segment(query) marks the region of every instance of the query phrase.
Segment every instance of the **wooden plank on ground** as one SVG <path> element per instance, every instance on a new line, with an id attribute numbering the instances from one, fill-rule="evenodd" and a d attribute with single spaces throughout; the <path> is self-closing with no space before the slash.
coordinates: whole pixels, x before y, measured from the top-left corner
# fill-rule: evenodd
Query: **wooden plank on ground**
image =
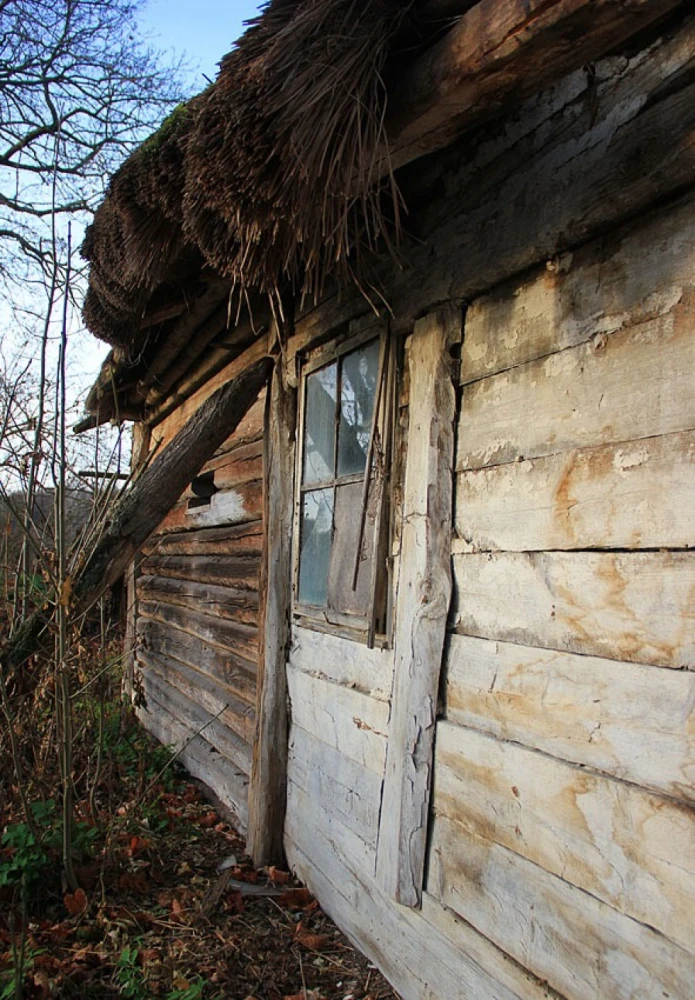
<path id="1" fill-rule="evenodd" d="M 436 813 L 454 821 L 473 834 L 495 842 L 604 901 L 622 913 L 654 928 L 687 950 L 695 953 L 695 931 L 691 918 L 695 887 L 695 810 L 634 786 L 444 721 L 438 724 L 434 807 Z"/>
<path id="2" fill-rule="evenodd" d="M 321 807 L 328 816 L 333 817 L 359 837 L 375 852 L 377 846 L 381 801 L 382 781 L 375 773 L 335 750 L 294 724 L 291 731 L 288 764 L 288 777 L 307 794 L 309 800 Z"/>
<path id="3" fill-rule="evenodd" d="M 595 240 L 578 250 L 545 263 L 530 276 L 503 285 L 474 300 L 468 307 L 461 363 L 461 382 L 467 383 L 586 342 L 598 334 L 606 335 L 667 315 L 695 283 L 695 198 L 665 209 L 621 233 Z"/>
<path id="4" fill-rule="evenodd" d="M 369 649 L 365 644 L 325 632 L 319 632 L 293 624 L 292 632 L 292 644 L 289 656 L 290 663 L 294 668 L 326 679 L 346 687 L 351 687 L 380 700 L 389 699 L 393 680 L 393 650 Z"/>
<path id="5" fill-rule="evenodd" d="M 595 1000 L 599 997 L 614 1000 L 633 1000 L 637 997 L 687 999 L 695 978 L 695 957 L 648 926 L 626 916 L 594 897 L 490 840 L 474 835 L 441 816 L 434 820 L 428 890 L 540 978 L 571 1000 Z"/>
<path id="6" fill-rule="evenodd" d="M 453 500 L 454 426 L 456 406 L 450 348 L 461 341 L 461 310 L 449 309 L 433 313 L 417 322 L 407 347 L 410 394 L 407 452 L 401 519 L 399 579 L 395 613 L 394 678 L 378 855 L 379 878 L 387 894 L 403 905 L 419 906 L 424 874 L 435 721 L 441 663 L 451 592 L 450 542 Z"/>
<path id="7" fill-rule="evenodd" d="M 608 335 L 598 334 L 591 341 L 479 381 L 464 389 L 459 428 L 458 469 L 470 469 L 547 455 L 582 447 L 591 447 L 682 431 L 695 428 L 695 394 L 692 390 L 692 373 L 695 366 L 695 337 L 691 336 L 695 319 L 695 292 L 685 295 L 668 315 Z"/>
<path id="8" fill-rule="evenodd" d="M 461 472 L 457 477 L 454 551 L 529 551 L 561 549 L 610 548 L 632 549 L 689 547 L 695 542 L 695 432 L 691 431 L 594 448 L 576 449 L 545 457 Z"/>
<path id="9" fill-rule="evenodd" d="M 451 634 L 448 644 L 445 693 L 446 719 L 615 776 L 695 804 L 695 674 L 640 665 Z"/>
<path id="10" fill-rule="evenodd" d="M 375 772 L 379 777 L 383 776 L 385 760 L 389 709 L 388 704 L 359 692 L 325 680 L 317 678 L 288 666 L 287 674 L 291 708 L 291 718 L 294 723 L 339 752 Z"/>
<path id="11" fill-rule="evenodd" d="M 454 556 L 454 598 L 452 604 L 452 623 L 459 633 L 541 647 L 674 668 L 695 667 L 695 556 L 690 552 L 569 552 L 469 554 Z"/>

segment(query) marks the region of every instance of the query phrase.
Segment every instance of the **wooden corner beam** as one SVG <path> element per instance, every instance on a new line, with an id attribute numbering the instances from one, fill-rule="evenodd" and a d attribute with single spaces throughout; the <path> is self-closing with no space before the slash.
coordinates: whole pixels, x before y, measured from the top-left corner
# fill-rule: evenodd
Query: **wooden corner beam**
<path id="1" fill-rule="evenodd" d="M 289 722 L 286 668 L 291 629 L 291 554 L 293 519 L 296 405 L 296 390 L 289 386 L 283 364 L 277 361 L 268 392 L 264 430 L 264 544 L 261 577 L 261 608 L 260 649 L 257 692 L 257 719 L 249 793 L 249 819 L 247 835 L 247 849 L 256 867 L 282 863 L 286 793 Z"/>

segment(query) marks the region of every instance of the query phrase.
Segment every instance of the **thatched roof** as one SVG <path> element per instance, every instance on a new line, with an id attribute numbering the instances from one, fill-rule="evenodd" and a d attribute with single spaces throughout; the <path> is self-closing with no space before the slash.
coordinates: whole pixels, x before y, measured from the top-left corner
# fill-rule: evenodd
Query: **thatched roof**
<path id="1" fill-rule="evenodd" d="M 212 371 L 218 370 L 254 337 L 282 290 L 320 297 L 326 283 L 365 287 L 363 269 L 398 244 L 401 201 L 394 170 L 455 140 L 461 132 L 497 116 L 540 87 L 610 50 L 683 4 L 686 0 L 643 0 L 632 6 L 613 0 L 405 0 L 269 0 L 263 12 L 223 61 L 216 82 L 175 112 L 117 171 L 81 248 L 91 267 L 83 318 L 92 332 L 115 346 L 86 403 L 90 416 L 80 426 L 126 418 L 156 420 Z M 242 302 L 249 306 L 238 333 L 228 329 Z"/>
<path id="2" fill-rule="evenodd" d="M 421 4 L 399 0 L 271 0 L 222 63 L 216 83 L 174 113 L 114 175 L 107 196 L 88 231 L 82 251 L 91 264 L 89 289 L 83 310 L 88 327 L 98 336 L 114 344 L 131 344 L 149 298 L 183 255 L 195 248 L 204 262 L 236 286 L 273 293 L 283 279 L 310 293 L 319 292 L 329 273 L 347 279 L 359 265 L 360 251 L 398 230 L 399 196 L 391 177 L 375 177 L 373 156 L 384 138 L 384 118 L 389 77 L 396 69 L 395 60 L 412 59 L 442 23 L 441 17 L 423 21 Z"/>

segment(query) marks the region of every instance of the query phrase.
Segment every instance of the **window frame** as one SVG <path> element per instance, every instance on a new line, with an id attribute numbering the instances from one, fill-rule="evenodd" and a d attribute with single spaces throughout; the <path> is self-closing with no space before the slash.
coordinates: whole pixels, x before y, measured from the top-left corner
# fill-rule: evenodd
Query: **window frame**
<path id="1" fill-rule="evenodd" d="M 299 389 L 297 413 L 292 556 L 292 620 L 298 625 L 320 631 L 326 631 L 365 643 L 371 647 L 387 648 L 391 646 L 392 622 L 392 562 L 387 545 L 391 532 L 391 458 L 393 445 L 395 382 L 395 347 L 390 343 L 389 330 L 385 324 L 371 320 L 368 325 L 342 339 L 334 339 L 299 356 Z M 337 487 L 364 482 L 366 471 L 341 475 L 337 473 L 339 419 L 335 421 L 334 474 L 331 478 L 303 483 L 307 393 L 308 376 L 374 341 L 379 343 L 379 360 L 375 393 L 379 396 L 379 368 L 381 368 L 381 392 L 383 399 L 379 406 L 376 425 L 382 442 L 383 468 L 377 515 L 372 542 L 373 547 L 369 611 L 365 617 L 299 601 L 299 583 L 301 556 L 300 546 L 303 496 L 309 492 L 332 488 L 336 497 Z M 384 590 L 383 608 L 384 628 L 380 632 L 375 629 L 376 595 L 380 588 Z M 370 487 L 374 480 L 375 457 L 371 456 Z M 340 415 L 340 392 L 338 386 L 335 415 Z M 383 555 L 382 566 L 377 565 Z"/>

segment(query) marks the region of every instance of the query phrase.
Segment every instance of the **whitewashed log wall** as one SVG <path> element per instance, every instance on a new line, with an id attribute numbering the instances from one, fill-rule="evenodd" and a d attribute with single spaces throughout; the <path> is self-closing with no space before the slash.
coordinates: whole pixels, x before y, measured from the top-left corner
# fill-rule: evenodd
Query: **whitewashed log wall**
<path id="1" fill-rule="evenodd" d="M 695 979 L 695 767 L 693 715 L 695 703 L 695 572 L 695 448 L 695 201 L 691 199 L 638 224 L 609 244 L 598 243 L 476 301 L 468 311 L 461 374 L 463 393 L 458 435 L 452 624 L 447 656 L 444 717 L 438 726 L 434 806 L 428 891 L 532 973 L 569 998 L 687 997 Z"/>
<path id="2" fill-rule="evenodd" d="M 235 818 L 242 833 L 248 824 L 248 792 L 255 726 L 258 648 L 259 574 L 263 535 L 262 486 L 262 431 L 264 403 L 263 393 L 234 433 L 201 472 L 213 471 L 216 489 L 208 505 L 189 509 L 190 489 L 186 491 L 148 543 L 140 565 L 137 584 L 137 666 L 141 673 L 148 707 L 139 713 L 143 722 L 162 742 L 185 748 L 181 758 L 189 771 L 207 784 Z M 169 440 L 189 414 L 180 409 L 153 433 L 154 440 Z M 210 383 L 188 409 L 192 409 L 215 388 Z"/>
<path id="3" fill-rule="evenodd" d="M 584 230 L 588 215 L 572 194 L 544 204 L 535 267 L 475 294 L 467 309 L 461 365 L 452 554 L 454 589 L 443 665 L 426 872 L 421 909 L 395 904 L 379 879 L 379 838 L 394 661 L 388 655 L 336 637 L 296 628 L 288 668 L 292 716 L 286 848 L 291 862 L 341 927 L 380 967 L 406 1000 L 691 1000 L 695 982 L 695 359 L 695 190 L 613 224 L 621 181 L 618 174 L 604 232 L 549 260 L 542 247 Z M 597 156 L 641 106 L 654 108 L 652 94 L 675 94 L 695 56 L 693 25 L 629 59 L 608 59 L 597 65 L 593 98 L 575 73 L 473 149 L 477 159 L 443 175 L 447 191 L 456 192 L 456 169 L 472 186 L 460 188 L 461 216 L 444 200 L 431 206 L 433 255 L 446 264 L 428 278 L 406 275 L 405 309 L 433 288 L 433 301 L 447 300 L 447 290 L 484 282 L 496 244 L 495 267 L 504 267 L 506 225 L 529 262 L 536 235 L 532 207 L 546 181 L 551 192 L 565 171 L 589 190 Z M 477 241 L 484 262 L 480 276 L 465 235 L 468 217 L 485 229 Z M 479 194 L 500 180 L 511 196 L 502 205 Z M 330 312 L 307 315 L 306 328 L 319 329 Z M 346 318 L 351 305 L 337 302 L 335 315 Z M 463 236 L 459 245 L 445 236 L 454 229 Z"/>

